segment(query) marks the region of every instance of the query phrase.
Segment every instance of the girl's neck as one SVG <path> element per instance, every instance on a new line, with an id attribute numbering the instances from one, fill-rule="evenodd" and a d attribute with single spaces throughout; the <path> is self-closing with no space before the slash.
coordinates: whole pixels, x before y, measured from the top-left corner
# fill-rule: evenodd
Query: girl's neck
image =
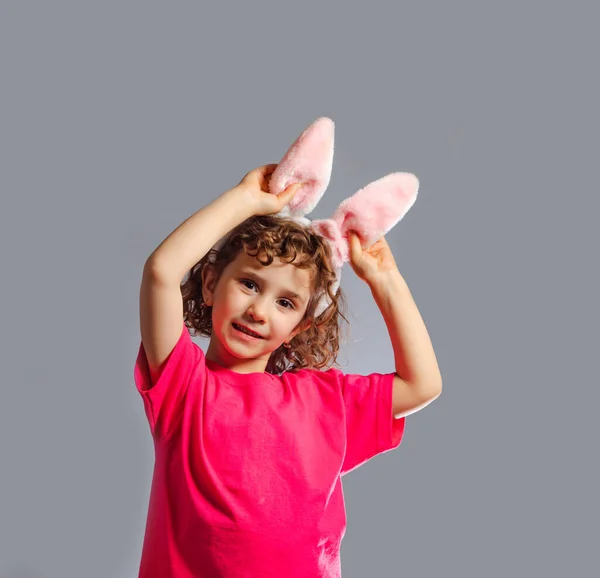
<path id="1" fill-rule="evenodd" d="M 250 358 L 246 359 L 234 357 L 219 347 L 212 340 L 205 355 L 206 360 L 224 369 L 242 374 L 259 373 L 264 373 L 269 359 L 257 358 Z"/>

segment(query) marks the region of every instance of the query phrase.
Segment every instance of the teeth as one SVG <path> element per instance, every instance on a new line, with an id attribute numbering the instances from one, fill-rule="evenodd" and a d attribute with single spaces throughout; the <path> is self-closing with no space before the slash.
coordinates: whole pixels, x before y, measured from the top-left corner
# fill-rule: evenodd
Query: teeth
<path id="1" fill-rule="evenodd" d="M 235 323 L 235 327 L 242 332 L 251 336 L 253 336 L 258 338 L 262 337 L 261 336 L 240 326 L 236 324 Z"/>

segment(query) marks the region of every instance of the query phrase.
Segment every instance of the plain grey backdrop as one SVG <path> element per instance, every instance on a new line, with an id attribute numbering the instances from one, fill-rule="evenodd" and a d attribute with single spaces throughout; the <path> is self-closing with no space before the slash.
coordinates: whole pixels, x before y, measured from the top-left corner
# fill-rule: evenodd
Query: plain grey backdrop
<path id="1" fill-rule="evenodd" d="M 597 8 L 590 2 L 280 2 L 0 1 L 0 249 L 1 253 L 0 578 L 123 578 L 137 576 L 153 467 L 153 447 L 143 407 L 132 378 L 139 343 L 138 294 L 144 260 L 177 225 L 259 165 L 278 161 L 299 133 L 320 115 L 336 122 L 336 147 L 331 184 L 311 218 L 327 218 L 343 199 L 376 178 L 395 171 L 415 172 L 421 184 L 417 203 L 387 237 L 432 337 L 443 377 L 443 396 L 408 419 L 401 448 L 377 457 L 343 479 L 349 523 L 342 547 L 343 577 L 554 577 L 599 575 L 598 370 L 598 209 L 599 117 Z M 346 265 L 343 274 L 352 328 L 339 360 L 346 371 L 393 371 L 393 355 L 385 326 L 367 288 Z"/>

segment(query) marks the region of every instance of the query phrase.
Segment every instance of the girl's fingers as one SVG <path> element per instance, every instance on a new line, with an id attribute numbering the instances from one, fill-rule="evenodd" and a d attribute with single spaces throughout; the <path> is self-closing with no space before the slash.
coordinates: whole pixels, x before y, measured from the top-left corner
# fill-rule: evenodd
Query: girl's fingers
<path id="1" fill-rule="evenodd" d="M 363 256 L 364 251 L 362 245 L 360 238 L 356 232 L 352 231 L 348 234 L 349 244 L 349 254 L 353 263 L 359 263 Z"/>
<path id="2" fill-rule="evenodd" d="M 287 204 L 295 195 L 300 188 L 302 187 L 302 183 L 294 183 L 285 189 L 283 193 L 278 196 L 283 206 Z"/>
<path id="3" fill-rule="evenodd" d="M 275 169 L 279 165 L 275 164 L 269 164 L 258 168 L 258 175 L 259 183 L 261 187 L 265 192 L 269 192 L 268 187 L 270 179 Z"/>
<path id="4" fill-rule="evenodd" d="M 360 242 L 357 235 L 352 231 L 348 234 L 349 242 L 350 255 L 355 259 L 359 257 L 362 251 L 361 252 L 362 247 L 360 246 Z"/>

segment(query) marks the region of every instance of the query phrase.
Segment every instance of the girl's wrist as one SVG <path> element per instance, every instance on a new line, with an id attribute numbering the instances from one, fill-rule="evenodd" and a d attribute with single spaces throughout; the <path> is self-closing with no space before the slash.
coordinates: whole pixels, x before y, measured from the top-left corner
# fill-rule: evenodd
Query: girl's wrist
<path id="1" fill-rule="evenodd" d="M 236 208 L 240 210 L 249 218 L 257 214 L 257 204 L 256 200 L 249 189 L 248 189 L 242 185 L 237 185 L 231 189 L 230 189 L 222 195 L 233 200 Z"/>
<path id="2" fill-rule="evenodd" d="M 398 269 L 395 268 L 380 272 L 367 279 L 366 282 L 370 289 L 373 291 L 389 290 L 389 288 L 393 288 L 393 291 L 399 288 L 408 287 L 405 280 Z"/>

